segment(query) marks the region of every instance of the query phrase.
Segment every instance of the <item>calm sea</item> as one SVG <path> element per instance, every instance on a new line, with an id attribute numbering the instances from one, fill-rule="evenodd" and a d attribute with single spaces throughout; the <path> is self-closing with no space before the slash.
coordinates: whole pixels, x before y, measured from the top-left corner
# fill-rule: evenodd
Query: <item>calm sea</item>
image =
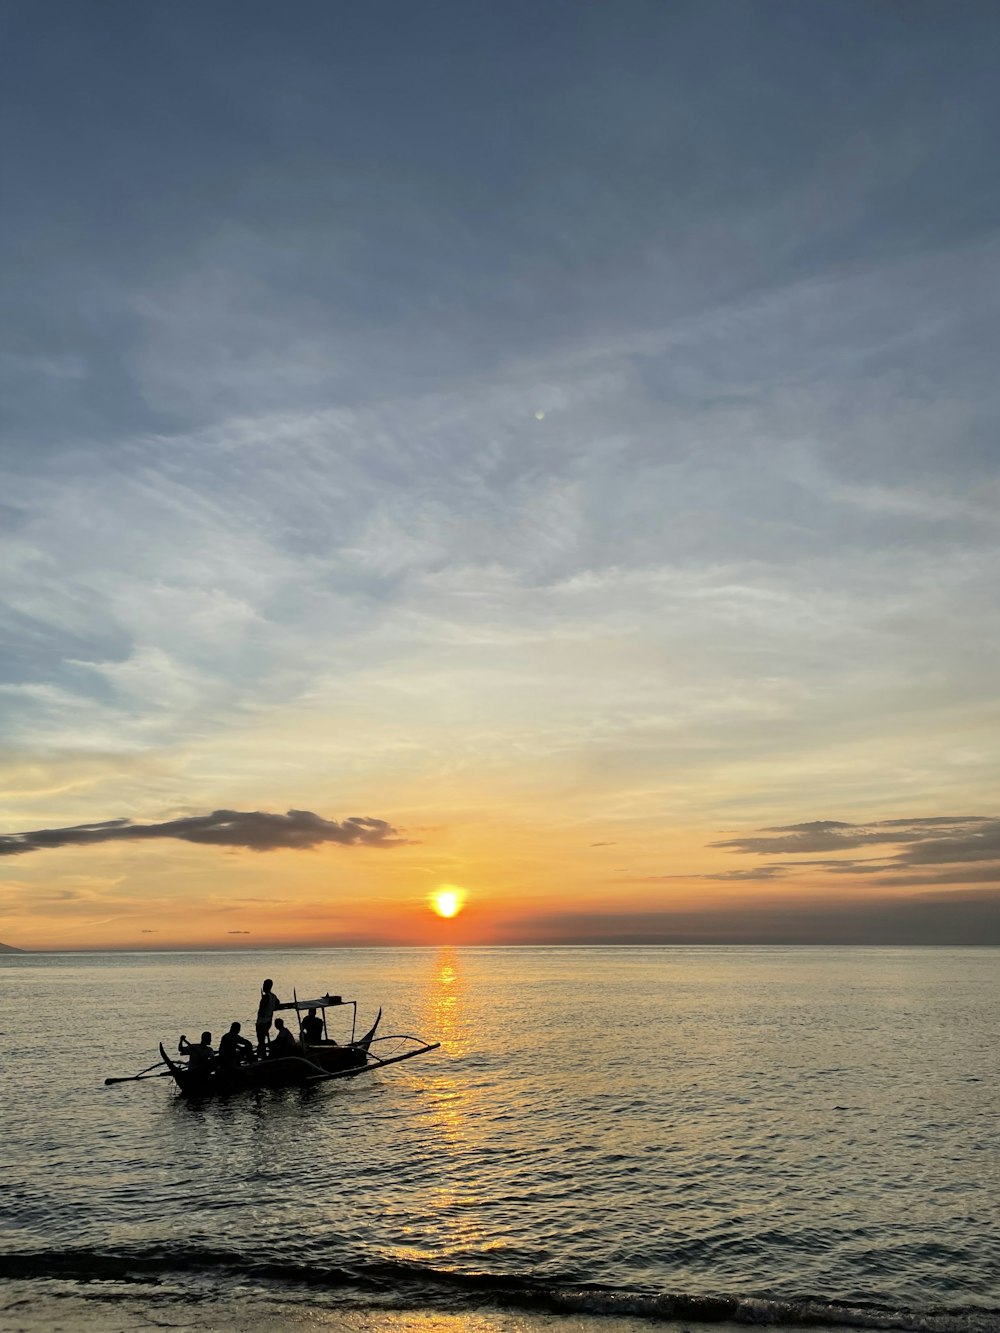
<path id="1" fill-rule="evenodd" d="M 993 949 L 687 948 L 406 950 L 3 956 L 0 1218 L 0 1328 L 138 1327 L 139 1320 L 197 1327 L 401 1329 L 647 1328 L 658 1321 L 971 1331 L 1000 1329 L 999 1143 L 1000 953 Z M 235 1017 L 251 1031 L 260 983 L 267 974 L 281 998 L 330 990 L 359 1000 L 359 1025 L 384 1006 L 383 1030 L 441 1040 L 441 1050 L 359 1080 L 191 1105 L 163 1078 L 105 1088 L 104 1076 L 133 1074 L 157 1059 L 157 1045 L 210 1028 L 217 1037 Z"/>

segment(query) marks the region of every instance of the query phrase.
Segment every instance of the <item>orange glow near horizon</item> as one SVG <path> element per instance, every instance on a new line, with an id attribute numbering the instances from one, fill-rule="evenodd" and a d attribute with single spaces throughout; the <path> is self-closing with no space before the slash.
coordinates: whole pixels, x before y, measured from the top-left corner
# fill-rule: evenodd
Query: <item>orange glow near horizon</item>
<path id="1" fill-rule="evenodd" d="M 712 828 L 702 825 L 666 830 L 618 821 L 598 830 L 607 836 L 588 844 L 575 823 L 540 833 L 499 808 L 488 817 L 475 810 L 455 827 L 433 825 L 426 811 L 401 804 L 400 824 L 421 829 L 424 840 L 389 849 L 332 847 L 307 854 L 283 848 L 268 854 L 167 840 L 65 846 L 3 859 L 0 889 L 0 946 L 39 951 L 430 947 L 543 946 L 553 944 L 824 942 L 844 936 L 864 944 L 890 918 L 901 942 L 929 940 L 931 927 L 914 927 L 907 904 L 919 900 L 922 913 L 937 912 L 948 940 L 973 939 L 972 916 L 989 890 L 963 891 L 964 862 L 955 862 L 957 892 L 928 890 L 875 868 L 871 875 L 838 873 L 837 864 L 789 859 L 773 877 L 766 865 L 759 879 L 754 840 L 777 816 Z M 746 860 L 735 859 L 738 841 L 719 843 L 719 828 L 746 835 Z M 931 837 L 923 820 L 907 836 Z M 44 823 L 40 815 L 23 819 L 24 827 Z M 48 822 L 60 826 L 70 818 L 61 814 Z"/>
<path id="2" fill-rule="evenodd" d="M 446 919 L 454 918 L 464 908 L 465 894 L 463 890 L 452 885 L 444 885 L 434 891 L 430 900 L 432 910 L 439 916 Z"/>

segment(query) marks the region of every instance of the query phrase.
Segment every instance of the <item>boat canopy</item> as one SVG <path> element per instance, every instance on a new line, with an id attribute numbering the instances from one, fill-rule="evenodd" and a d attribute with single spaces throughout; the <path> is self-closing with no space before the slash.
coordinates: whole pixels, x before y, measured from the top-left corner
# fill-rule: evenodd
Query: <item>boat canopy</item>
<path id="1" fill-rule="evenodd" d="M 316 999 L 300 999 L 296 996 L 292 1004 L 281 1006 L 285 1008 L 293 1008 L 300 1011 L 312 1008 L 323 1008 L 347 1005 L 356 1005 L 356 1001 L 345 1000 L 340 996 L 326 995 Z"/>
<path id="2" fill-rule="evenodd" d="M 354 1044 L 357 1034 L 357 1000 L 344 1000 L 340 995 L 327 994 L 315 999 L 299 999 L 297 992 L 293 992 L 293 1001 L 289 1004 L 283 1004 L 279 1008 L 296 1010 L 301 1039 L 303 1039 L 302 1026 L 303 1022 L 302 1015 L 304 1011 L 314 1009 L 322 1010 L 323 1022 L 324 1040 L 330 1040 L 327 1024 L 326 1010 L 333 1007 L 350 1008 L 352 1012 L 350 1044 Z"/>

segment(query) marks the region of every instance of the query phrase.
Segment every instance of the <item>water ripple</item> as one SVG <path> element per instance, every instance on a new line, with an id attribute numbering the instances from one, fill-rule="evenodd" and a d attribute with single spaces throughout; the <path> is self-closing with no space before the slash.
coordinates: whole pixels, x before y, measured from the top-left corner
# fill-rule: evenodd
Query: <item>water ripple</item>
<path id="1" fill-rule="evenodd" d="M 552 1308 L 571 1310 L 590 1284 L 649 1317 L 710 1317 L 710 1307 L 739 1320 L 803 1310 L 802 1291 L 827 1293 L 825 1310 L 872 1305 L 922 1320 L 933 1311 L 1000 1307 L 993 1186 L 999 1175 L 996 1084 L 985 1076 L 1000 1036 L 1000 970 L 991 951 L 772 950 L 481 950 L 439 956 L 428 950 L 269 955 L 268 971 L 304 988 L 314 985 L 381 1001 L 398 1027 L 444 1038 L 443 1051 L 371 1079 L 311 1093 L 281 1092 L 201 1105 L 186 1105 L 162 1081 L 104 1089 L 103 1077 L 149 1064 L 148 1042 L 163 1035 L 165 1013 L 184 1031 L 232 1017 L 233 996 L 252 1006 L 261 970 L 254 956 L 117 958 L 2 964 L 18 1028 L 58 1033 L 61 1047 L 91 1049 L 104 1012 L 132 1012 L 128 1028 L 88 1062 L 64 1062 L 58 1090 L 45 1049 L 27 1045 L 4 1092 L 8 1167 L 0 1197 L 2 1252 L 49 1268 L 63 1256 L 104 1254 L 110 1272 L 131 1261 L 216 1263 L 274 1281 L 288 1272 L 346 1273 L 372 1295 L 381 1263 L 413 1283 L 531 1286 L 543 1278 Z"/>

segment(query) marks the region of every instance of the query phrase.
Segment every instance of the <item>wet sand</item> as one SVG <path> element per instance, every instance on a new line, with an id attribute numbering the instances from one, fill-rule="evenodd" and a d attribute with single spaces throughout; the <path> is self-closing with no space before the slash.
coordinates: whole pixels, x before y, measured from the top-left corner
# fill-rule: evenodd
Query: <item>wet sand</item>
<path id="1" fill-rule="evenodd" d="M 724 1321 L 711 1323 L 625 1316 L 561 1314 L 498 1310 L 475 1310 L 450 1313 L 380 1306 L 329 1308 L 319 1300 L 280 1300 L 252 1285 L 217 1293 L 207 1288 L 194 1292 L 163 1284 L 34 1280 L 0 1282 L 0 1333 L 140 1333 L 144 1330 L 197 1330 L 201 1333 L 341 1333 L 696 1333 L 746 1333 L 746 1326 Z M 807 1333 L 838 1333 L 832 1328 L 810 1324 Z M 782 1325 L 782 1333 L 806 1333 L 804 1326 Z"/>
<path id="2" fill-rule="evenodd" d="M 55 1280 L 0 1283 L 0 1333 L 138 1333 L 142 1330 L 198 1329 L 202 1333 L 344 1333 L 636 1333 L 640 1330 L 680 1329 L 680 1325 L 601 1316 L 569 1316 L 497 1311 L 443 1313 L 385 1308 L 328 1309 L 312 1304 L 274 1300 L 254 1290 L 229 1292 L 218 1298 L 206 1293 L 193 1300 L 191 1294 L 124 1283 L 85 1284 Z"/>

